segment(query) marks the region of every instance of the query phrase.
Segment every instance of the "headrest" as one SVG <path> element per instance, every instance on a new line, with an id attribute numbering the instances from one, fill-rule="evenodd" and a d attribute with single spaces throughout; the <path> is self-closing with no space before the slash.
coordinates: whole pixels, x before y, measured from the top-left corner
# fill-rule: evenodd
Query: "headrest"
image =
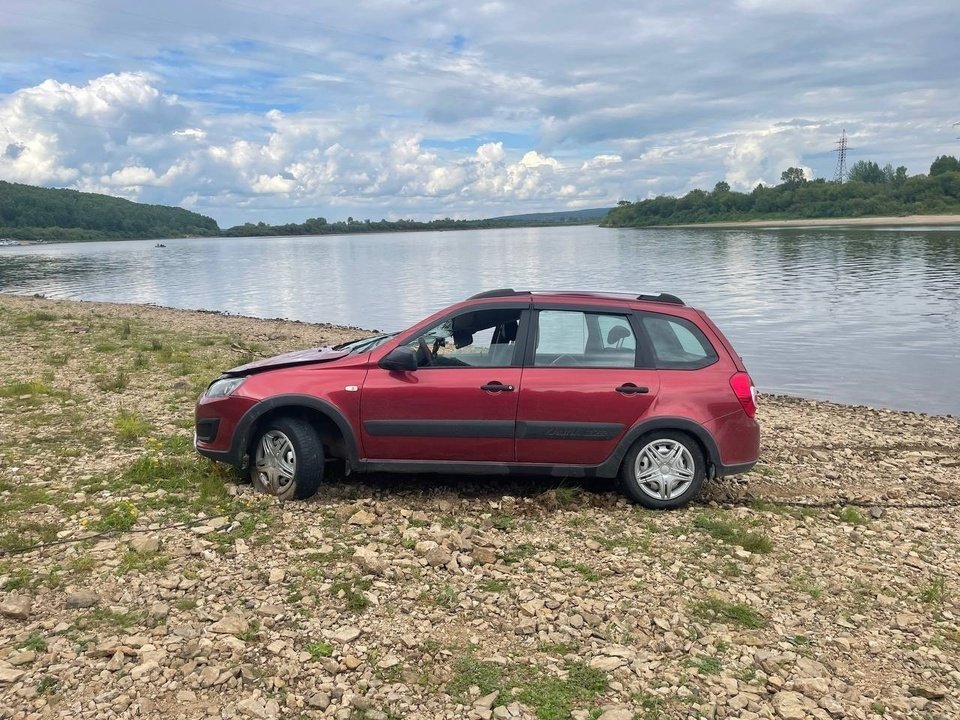
<path id="1" fill-rule="evenodd" d="M 630 330 L 626 327 L 622 325 L 615 325 L 609 332 L 607 338 L 607 345 L 615 345 L 631 335 Z"/>
<path id="2" fill-rule="evenodd" d="M 452 335 L 455 349 L 459 349 L 473 344 L 473 334 L 467 331 L 459 330 L 454 330 Z"/>
<path id="3" fill-rule="evenodd" d="M 512 342 L 516 341 L 518 330 L 518 323 L 516 320 L 512 320 L 503 325 L 502 337 L 505 342 Z"/>

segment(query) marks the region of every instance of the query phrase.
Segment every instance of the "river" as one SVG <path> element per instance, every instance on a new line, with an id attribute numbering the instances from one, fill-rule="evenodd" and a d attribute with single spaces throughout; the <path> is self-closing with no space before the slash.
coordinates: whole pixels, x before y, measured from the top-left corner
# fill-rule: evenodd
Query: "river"
<path id="1" fill-rule="evenodd" d="M 606 229 L 582 226 L 565 227 L 278 238 L 170 239 L 157 249 L 155 240 L 0 247 L 0 291 L 60 298 L 137 303 L 351 325 L 385 330 L 400 329 L 447 304 L 481 290 L 501 287 L 670 292 L 707 311 L 733 342 L 762 391 L 931 413 L 960 415 L 960 227 L 733 229 Z"/>

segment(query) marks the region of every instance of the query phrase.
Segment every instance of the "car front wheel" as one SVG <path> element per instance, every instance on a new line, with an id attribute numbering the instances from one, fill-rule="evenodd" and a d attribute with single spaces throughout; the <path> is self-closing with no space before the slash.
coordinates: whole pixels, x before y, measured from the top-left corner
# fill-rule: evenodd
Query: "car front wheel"
<path id="1" fill-rule="evenodd" d="M 640 438 L 631 448 L 624 460 L 620 474 L 624 489 L 631 498 L 643 506 L 654 509 L 669 509 L 681 507 L 696 497 L 702 488 L 706 474 L 705 459 L 699 445 L 688 436 L 680 432 L 657 431 Z"/>
<path id="2" fill-rule="evenodd" d="M 280 499 L 305 498 L 315 493 L 323 474 L 324 464 L 323 447 L 315 431 L 307 422 L 294 418 L 282 417 L 270 421 L 263 426 L 252 447 L 250 471 L 252 483 L 257 490 L 275 496 Z"/>

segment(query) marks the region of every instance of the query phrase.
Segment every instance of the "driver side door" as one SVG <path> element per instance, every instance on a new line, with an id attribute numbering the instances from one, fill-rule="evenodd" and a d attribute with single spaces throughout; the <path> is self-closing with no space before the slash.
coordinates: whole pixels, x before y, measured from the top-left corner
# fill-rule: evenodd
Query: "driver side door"
<path id="1" fill-rule="evenodd" d="M 366 459 L 411 461 L 484 462 L 515 462 L 514 436 L 521 372 L 522 349 L 516 338 L 522 338 L 529 313 L 524 307 L 500 305 L 486 310 L 471 309 L 449 317 L 429 328 L 400 341 L 418 352 L 418 369 L 414 371 L 392 371 L 377 367 L 370 368 L 363 386 L 361 398 L 361 441 Z"/>

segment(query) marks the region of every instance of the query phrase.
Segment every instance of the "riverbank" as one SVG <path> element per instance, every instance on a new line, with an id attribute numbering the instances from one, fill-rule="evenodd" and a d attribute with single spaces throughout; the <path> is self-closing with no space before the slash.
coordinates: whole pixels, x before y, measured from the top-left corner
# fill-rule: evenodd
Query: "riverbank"
<path id="1" fill-rule="evenodd" d="M 956 227 L 960 226 L 960 215 L 941 215 L 923 215 L 841 218 L 821 218 L 778 220 L 757 220 L 737 222 L 715 222 L 657 226 L 649 227 L 668 228 L 746 228 L 792 228 L 821 227 L 893 227 L 916 226 L 937 226 Z"/>
<path id="2" fill-rule="evenodd" d="M 954 419 L 779 397 L 761 397 L 764 455 L 752 473 L 709 485 L 703 503 L 680 512 L 650 513 L 631 505 L 611 485 L 501 478 L 357 476 L 327 482 L 312 500 L 278 505 L 253 493 L 228 469 L 198 459 L 192 449 L 192 407 L 198 392 L 223 369 L 265 354 L 346 340 L 362 330 L 142 306 L 62 301 L 0 295 L 0 665 L 0 718 L 117 716 L 371 718 L 603 717 L 607 718 L 943 718 L 960 716 L 960 636 L 957 632 L 960 530 L 960 422 Z"/>

